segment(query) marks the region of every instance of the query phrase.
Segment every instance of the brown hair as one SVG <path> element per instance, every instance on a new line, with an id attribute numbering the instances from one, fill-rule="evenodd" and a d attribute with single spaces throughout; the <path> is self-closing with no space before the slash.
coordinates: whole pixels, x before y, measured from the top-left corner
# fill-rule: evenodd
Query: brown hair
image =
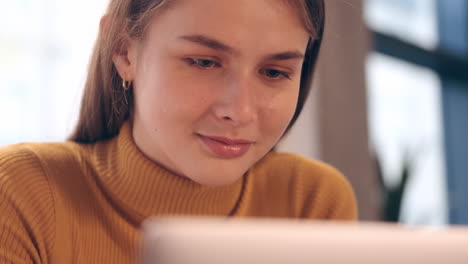
<path id="1" fill-rule="evenodd" d="M 84 143 L 90 143 L 111 138 L 117 135 L 123 123 L 131 117 L 133 100 L 132 89 L 124 90 L 122 86 L 122 80 L 113 64 L 112 55 L 120 48 L 127 35 L 138 40 L 144 37 L 150 18 L 171 4 L 175 0 L 111 0 L 108 7 L 106 22 L 106 30 L 100 31 L 91 59 L 85 86 L 78 123 L 69 140 Z M 286 131 L 293 125 L 299 116 L 310 90 L 314 70 L 320 48 L 324 27 L 325 13 L 324 0 L 287 0 L 287 3 L 298 10 L 302 20 L 310 36 L 302 69 L 299 95 L 295 113 Z"/>

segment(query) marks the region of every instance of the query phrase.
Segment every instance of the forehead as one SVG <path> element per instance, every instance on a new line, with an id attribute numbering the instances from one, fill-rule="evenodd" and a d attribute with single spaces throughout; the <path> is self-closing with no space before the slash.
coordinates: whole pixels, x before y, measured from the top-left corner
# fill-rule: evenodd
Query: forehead
<path id="1" fill-rule="evenodd" d="M 228 41 L 233 46 L 253 45 L 257 46 L 262 43 L 267 43 L 272 46 L 277 45 L 281 46 L 287 43 L 306 43 L 308 39 L 308 34 L 306 29 L 301 20 L 298 10 L 286 4 L 284 0 L 175 0 L 164 12 L 158 13 L 153 17 L 148 33 L 169 36 L 178 36 L 195 33 L 211 36 L 224 41 Z"/>
<path id="2" fill-rule="evenodd" d="M 278 13 L 289 13 L 291 15 L 296 17 L 299 14 L 295 14 L 297 10 L 297 3 L 303 0 L 167 0 L 167 7 L 187 7 L 195 11 L 198 9 L 202 9 L 207 11 L 216 9 L 220 11 L 225 10 L 237 11 L 241 10 L 245 11 L 250 10 L 261 10 L 264 12 L 268 12 L 274 10 Z M 261 15 L 260 12 L 256 14 Z"/>

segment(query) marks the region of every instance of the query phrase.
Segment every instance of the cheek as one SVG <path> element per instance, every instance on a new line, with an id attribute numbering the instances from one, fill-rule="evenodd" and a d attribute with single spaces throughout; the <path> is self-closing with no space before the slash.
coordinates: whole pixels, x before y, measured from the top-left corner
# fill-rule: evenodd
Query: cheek
<path id="1" fill-rule="evenodd" d="M 278 96 L 268 101 L 264 106 L 263 104 L 260 120 L 262 131 L 264 135 L 270 135 L 279 138 L 287 127 L 289 123 L 293 116 L 296 107 L 298 95 L 297 91 L 291 91 Z"/>
<path id="2" fill-rule="evenodd" d="M 210 98 L 209 87 L 202 85 L 193 81 L 193 78 L 186 78 L 178 67 L 164 66 L 170 64 L 153 64 L 147 63 L 143 69 L 138 73 L 135 93 L 136 105 L 140 112 L 146 116 L 150 116 L 151 119 L 164 120 L 169 120 L 173 122 L 185 121 L 183 123 L 190 122 L 186 119 L 195 119 L 203 113 Z"/>

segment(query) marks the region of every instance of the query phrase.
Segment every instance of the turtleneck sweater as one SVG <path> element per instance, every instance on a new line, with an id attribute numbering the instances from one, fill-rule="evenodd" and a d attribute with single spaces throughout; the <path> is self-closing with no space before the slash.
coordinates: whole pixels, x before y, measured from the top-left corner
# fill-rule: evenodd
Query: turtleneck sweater
<path id="1" fill-rule="evenodd" d="M 151 216 L 175 216 L 188 215 L 192 216 L 294 218 L 329 220 L 355 220 L 357 216 L 355 196 L 346 178 L 335 169 L 321 162 L 308 159 L 292 154 L 270 152 L 234 183 L 219 187 L 204 186 L 182 177 L 173 174 L 145 156 L 137 147 L 133 141 L 131 125 L 127 122 L 123 125 L 118 136 L 112 139 L 91 144 L 81 144 L 73 142 L 53 143 L 21 143 L 0 148 L 0 263 L 134 263 L 138 258 L 141 236 L 140 226 L 145 219 Z"/>

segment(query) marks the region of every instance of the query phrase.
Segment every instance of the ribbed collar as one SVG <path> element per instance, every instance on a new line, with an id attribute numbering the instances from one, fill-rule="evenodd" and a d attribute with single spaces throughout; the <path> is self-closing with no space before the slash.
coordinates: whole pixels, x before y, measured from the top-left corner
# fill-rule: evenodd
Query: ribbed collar
<path id="1" fill-rule="evenodd" d="M 227 216 L 232 214 L 243 193 L 245 176 L 232 184 L 220 187 L 209 187 L 198 184 L 188 179 L 175 175 L 163 168 L 143 154 L 135 145 L 132 134 L 131 124 L 127 121 L 122 127 L 119 135 L 113 139 L 102 144 L 97 144 L 95 150 L 98 174 L 103 190 L 108 193 L 111 200 L 124 210 L 138 219 L 143 219 L 149 216 L 166 215 L 210 215 Z"/>

